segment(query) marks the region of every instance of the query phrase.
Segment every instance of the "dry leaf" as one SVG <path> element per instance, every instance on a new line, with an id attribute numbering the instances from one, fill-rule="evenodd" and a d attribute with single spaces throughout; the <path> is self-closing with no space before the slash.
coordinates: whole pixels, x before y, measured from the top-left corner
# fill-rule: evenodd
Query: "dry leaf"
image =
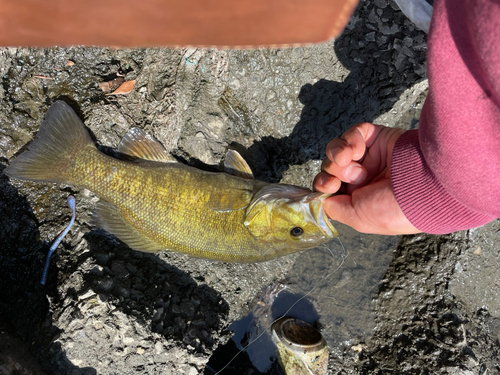
<path id="1" fill-rule="evenodd" d="M 120 87 L 120 85 L 124 83 L 124 78 L 120 76 L 118 76 L 118 77 L 110 81 L 99 83 L 99 88 L 106 93 L 108 93 Z"/>
<path id="2" fill-rule="evenodd" d="M 107 92 L 111 91 L 110 86 L 110 82 L 101 82 L 103 83 L 99 83 L 99 87 L 102 91 Z"/>
<path id="3" fill-rule="evenodd" d="M 66 66 L 74 66 L 75 64 L 75 62 L 71 60 L 67 60 Z"/>
<path id="4" fill-rule="evenodd" d="M 108 95 L 128 94 L 129 93 L 132 91 L 135 85 L 135 80 L 130 80 L 132 81 L 127 81 L 120 85 L 114 92 L 107 94 Z"/>

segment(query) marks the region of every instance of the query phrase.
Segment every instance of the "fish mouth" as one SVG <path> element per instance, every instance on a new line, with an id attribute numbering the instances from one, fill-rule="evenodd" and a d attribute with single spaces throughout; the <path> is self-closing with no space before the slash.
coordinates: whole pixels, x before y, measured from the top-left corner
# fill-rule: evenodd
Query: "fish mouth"
<path id="1" fill-rule="evenodd" d="M 323 206 L 323 201 L 332 195 L 318 192 L 313 192 L 307 188 L 284 184 L 272 184 L 264 187 L 256 194 L 246 211 L 246 216 L 259 204 L 263 201 L 270 200 L 278 201 L 282 199 L 286 200 L 287 204 L 293 205 L 303 216 L 306 221 L 314 225 L 320 229 L 322 234 L 309 239 L 308 241 L 302 241 L 301 243 L 325 242 L 327 240 L 338 237 L 338 233 L 325 212 Z"/>
<path id="2" fill-rule="evenodd" d="M 327 238 L 333 238 L 338 236 L 338 232 L 331 222 L 323 208 L 323 201 L 327 198 L 331 196 L 331 194 L 317 193 L 311 193 L 306 196 L 303 200 L 303 202 L 308 204 L 309 211 L 311 216 L 310 218 L 312 222 L 318 226 L 323 232 Z"/>
<path id="3" fill-rule="evenodd" d="M 286 184 L 272 184 L 262 188 L 254 197 L 250 205 L 247 209 L 247 212 L 251 211 L 251 209 L 259 203 L 271 197 L 276 200 L 282 199 L 286 199 L 291 202 L 295 202 L 302 201 L 306 197 L 312 194 L 316 194 L 317 193 L 312 193 L 310 189 Z"/>

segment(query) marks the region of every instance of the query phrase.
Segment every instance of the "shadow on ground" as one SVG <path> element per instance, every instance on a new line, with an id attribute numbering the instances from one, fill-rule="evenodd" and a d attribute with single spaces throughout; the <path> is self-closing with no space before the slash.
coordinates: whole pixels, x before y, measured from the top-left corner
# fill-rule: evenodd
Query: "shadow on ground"
<path id="1" fill-rule="evenodd" d="M 0 163 L 0 220 L 2 224 L 0 228 L 0 241 L 2 248 L 0 255 L 0 304 L 3 336 L 10 344 L 2 348 L 2 360 L 7 369 L 12 366 L 11 371 L 19 371 L 20 367 L 28 374 L 36 374 L 41 370 L 36 357 L 41 360 L 42 367 L 47 368 L 47 359 L 43 354 L 51 348 L 60 361 L 66 362 L 66 368 L 70 373 L 87 374 L 97 374 L 92 368 L 80 368 L 72 364 L 65 356 L 64 352 L 51 344 L 59 332 L 57 328 L 51 324 L 51 313 L 45 287 L 41 287 L 40 280 L 43 266 L 50 244 L 40 240 L 40 234 L 38 228 L 40 224 L 33 213 L 27 199 L 18 193 L 18 189 L 9 183 L 8 179 L 3 172 L 5 165 Z"/>
<path id="2" fill-rule="evenodd" d="M 334 42 L 335 53 L 342 65 L 350 71 L 342 82 L 336 82 L 324 79 L 302 86 L 298 98 L 303 105 L 299 122 L 295 126 L 291 134 L 279 139 L 269 136 L 263 137 L 246 150 L 233 144 L 247 161 L 255 172 L 256 178 L 274 182 L 279 181 L 284 171 L 291 165 L 304 163 L 312 159 L 321 159 L 325 157 L 324 151 L 326 146 L 331 139 L 339 136 L 354 124 L 361 122 L 372 122 L 381 115 L 390 110 L 403 92 L 426 77 L 426 35 L 417 29 L 398 11 L 393 8 L 393 3 L 380 2 L 386 5 L 383 9 L 377 8 L 370 2 L 361 2 L 353 15 L 347 28 Z M 225 112 L 236 124 L 243 118 L 250 122 L 251 116 L 237 116 L 231 111 Z M 380 22 L 385 19 L 387 24 Z M 238 108 L 237 102 L 233 107 Z"/>
<path id="3" fill-rule="evenodd" d="M 25 370 L 34 374 L 42 368 L 52 374 L 97 374 L 96 370 L 89 367 L 79 367 L 67 358 L 61 344 L 69 335 L 76 341 L 88 341 L 88 347 L 98 338 L 96 332 L 110 328 L 117 335 L 131 335 L 127 328 L 106 319 L 108 315 L 129 320 L 167 338 L 181 347 L 189 346 L 195 351 L 211 350 L 214 343 L 213 334 L 221 330 L 222 321 L 228 314 L 229 306 L 215 290 L 192 279 L 187 272 L 168 264 L 154 255 L 133 251 L 122 243 L 98 230 L 92 230 L 83 237 L 90 250 L 82 252 L 64 241 L 53 257 L 46 288 L 39 285 L 44 262 L 50 243 L 40 240 L 39 226 L 51 223 L 39 222 L 33 212 L 38 207 L 32 207 L 11 183 L 3 172 L 5 165 L 0 164 L 0 177 L 0 242 L 2 246 L 0 257 L 0 293 L 1 323 L 7 327 L 12 327 L 11 332 L 4 330 L 14 341 L 2 350 L 2 364 L 28 366 Z M 56 218 L 61 215 L 69 215 L 62 208 L 50 213 Z M 67 325 L 68 332 L 61 332 L 53 322 Z M 126 353 L 127 349 L 118 345 L 115 350 Z M 92 330 L 85 330 L 87 323 L 92 325 Z M 48 185 L 47 197 L 53 189 Z M 114 310 L 103 308 L 112 304 Z M 64 290 L 60 290 L 57 285 L 64 285 Z M 88 319 L 90 309 L 92 318 Z"/>

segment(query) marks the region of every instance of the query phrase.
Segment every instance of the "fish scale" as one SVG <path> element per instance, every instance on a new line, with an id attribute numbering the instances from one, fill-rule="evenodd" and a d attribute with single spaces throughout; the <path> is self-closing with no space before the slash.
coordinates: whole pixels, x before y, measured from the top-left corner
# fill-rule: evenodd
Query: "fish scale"
<path id="1" fill-rule="evenodd" d="M 94 223 L 117 237 L 134 249 L 142 251 L 175 251 L 202 258 L 232 262 L 256 262 L 315 247 L 335 237 L 337 233 L 323 211 L 322 202 L 328 195 L 312 192 L 305 188 L 282 184 L 271 184 L 254 179 L 250 168 L 236 151 L 227 151 L 226 170 L 233 173 L 216 173 L 204 171 L 179 163 L 169 156 L 158 141 L 137 128 L 130 129 L 117 149 L 124 157 L 120 159 L 103 154 L 94 145 L 83 123 L 66 103 L 58 101 L 49 108 L 35 141 L 4 171 L 8 176 L 27 180 L 59 182 L 89 189 L 101 198 L 93 217 Z"/>
<path id="2" fill-rule="evenodd" d="M 220 186 L 219 176 L 209 174 L 190 168 L 190 173 L 185 173 L 185 166 L 178 164 L 163 164 L 152 162 L 137 164 L 120 161 L 103 154 L 96 149 L 91 149 L 77 157 L 68 179 L 76 185 L 89 189 L 114 206 L 119 207 L 123 216 L 143 233 L 157 243 L 160 248 L 183 252 L 188 248 L 194 251 L 191 255 L 206 258 L 211 257 L 211 249 L 217 249 L 224 252 L 226 261 L 230 261 L 235 256 L 245 256 L 245 252 L 250 252 L 259 258 L 265 254 L 259 254 L 259 245 L 244 226 L 233 224 L 244 220 L 244 210 L 225 212 L 203 209 L 210 198 L 210 187 Z M 240 188 L 253 189 L 253 180 L 246 180 L 233 177 L 231 182 Z M 205 186 L 205 189 L 193 191 L 182 187 L 193 185 L 196 181 L 196 186 Z M 186 206 L 194 206 L 189 212 L 181 209 Z M 193 205 L 192 198 L 196 196 L 197 204 Z M 222 234 L 226 237 L 221 241 Z M 216 177 L 218 181 L 211 181 Z"/>

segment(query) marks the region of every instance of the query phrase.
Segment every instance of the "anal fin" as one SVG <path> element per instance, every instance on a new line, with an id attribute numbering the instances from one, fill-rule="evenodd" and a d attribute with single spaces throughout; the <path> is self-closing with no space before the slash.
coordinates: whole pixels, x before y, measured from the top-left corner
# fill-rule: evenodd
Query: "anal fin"
<path id="1" fill-rule="evenodd" d="M 112 234 L 125 243 L 131 248 L 138 251 L 151 252 L 164 250 L 164 248 L 148 237 L 147 237 L 131 224 L 124 218 L 121 211 L 117 207 L 110 203 L 105 201 L 100 201 L 96 207 L 92 217 L 92 224 L 105 230 Z"/>

